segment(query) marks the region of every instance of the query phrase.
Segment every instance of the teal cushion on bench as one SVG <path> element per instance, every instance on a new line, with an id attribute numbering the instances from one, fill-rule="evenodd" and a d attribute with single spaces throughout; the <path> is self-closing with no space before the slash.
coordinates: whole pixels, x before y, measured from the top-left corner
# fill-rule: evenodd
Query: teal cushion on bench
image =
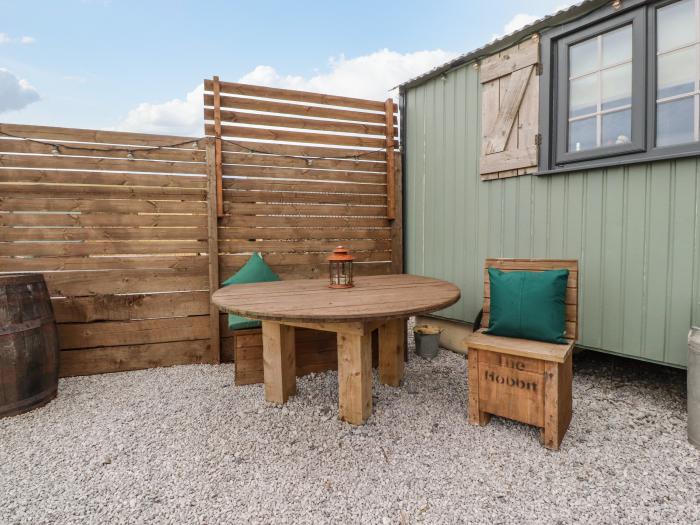
<path id="1" fill-rule="evenodd" d="M 248 284 L 262 282 L 280 281 L 280 277 L 275 273 L 263 259 L 259 252 L 255 252 L 240 270 L 222 283 L 225 286 L 239 284 Z M 261 327 L 261 322 L 233 314 L 229 314 L 228 319 L 229 330 L 235 330 Z"/>
<path id="2" fill-rule="evenodd" d="M 490 305 L 489 324 L 486 332 L 492 335 L 512 337 L 556 343 L 565 343 L 566 313 L 565 298 L 569 271 L 565 269 L 542 271 L 517 271 L 505 272 L 495 268 L 488 268 L 490 285 Z"/>

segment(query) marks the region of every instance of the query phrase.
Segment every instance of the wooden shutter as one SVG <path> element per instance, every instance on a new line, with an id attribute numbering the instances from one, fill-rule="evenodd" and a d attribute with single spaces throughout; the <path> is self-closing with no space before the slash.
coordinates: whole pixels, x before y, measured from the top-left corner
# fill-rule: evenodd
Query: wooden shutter
<path id="1" fill-rule="evenodd" d="M 515 176 L 533 172 L 537 170 L 538 150 L 539 68 L 539 39 L 535 36 L 529 40 L 482 60 L 480 70 L 480 80 L 482 87 L 482 128 L 483 132 L 480 165 L 481 178 L 485 180 Z"/>

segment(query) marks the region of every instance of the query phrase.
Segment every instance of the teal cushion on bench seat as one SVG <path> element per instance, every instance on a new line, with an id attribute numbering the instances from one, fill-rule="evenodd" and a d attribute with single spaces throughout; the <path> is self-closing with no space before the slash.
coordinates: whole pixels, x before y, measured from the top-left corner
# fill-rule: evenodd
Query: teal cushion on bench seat
<path id="1" fill-rule="evenodd" d="M 256 252 L 250 258 L 237 272 L 222 283 L 225 286 L 239 284 L 248 284 L 262 282 L 280 281 L 280 278 L 263 259 L 260 253 Z M 235 330 L 261 327 L 261 322 L 233 314 L 229 314 L 228 319 L 229 330 Z"/>
<path id="2" fill-rule="evenodd" d="M 490 289 L 490 303 L 489 324 L 486 332 L 493 335 L 543 341 L 553 343 L 565 343 L 566 313 L 565 298 L 569 271 L 565 269 L 542 271 L 517 271 L 505 272 L 495 268 L 488 268 Z"/>

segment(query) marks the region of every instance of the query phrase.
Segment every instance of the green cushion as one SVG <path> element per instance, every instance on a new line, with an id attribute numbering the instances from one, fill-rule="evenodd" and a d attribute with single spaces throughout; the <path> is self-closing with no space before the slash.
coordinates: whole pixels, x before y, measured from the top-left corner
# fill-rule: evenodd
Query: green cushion
<path id="1" fill-rule="evenodd" d="M 262 282 L 280 281 L 280 277 L 271 269 L 263 259 L 259 252 L 255 252 L 241 269 L 222 283 L 225 286 L 239 284 L 246 284 Z M 253 320 L 233 314 L 229 314 L 228 319 L 229 330 L 235 330 L 253 328 L 257 328 L 261 326 L 260 321 Z"/>
<path id="2" fill-rule="evenodd" d="M 490 308 L 489 325 L 486 332 L 493 335 L 528 339 L 556 343 L 565 343 L 566 313 L 565 299 L 569 271 L 565 269 L 538 272 L 522 271 L 504 272 L 495 268 L 488 268 L 490 284 Z"/>

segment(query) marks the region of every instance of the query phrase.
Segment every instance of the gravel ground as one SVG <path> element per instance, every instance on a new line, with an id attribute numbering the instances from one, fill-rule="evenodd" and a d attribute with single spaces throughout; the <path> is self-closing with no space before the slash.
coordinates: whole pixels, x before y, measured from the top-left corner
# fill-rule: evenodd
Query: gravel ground
<path id="1" fill-rule="evenodd" d="M 265 404 L 262 386 L 233 387 L 233 365 L 209 366 L 197 365 L 61 380 L 58 399 L 40 410 L 0 421 L 0 523 L 418 523 L 639 523 L 643 522 L 700 523 L 700 453 L 686 442 L 685 372 L 589 353 L 575 356 L 574 418 L 559 453 L 541 448 L 536 429 L 496 418 L 484 429 L 466 424 L 466 360 L 445 350 L 432 362 L 411 355 L 403 387 L 396 389 L 375 384 L 375 410 L 367 425 L 356 429 L 337 420 L 337 375 L 331 372 L 299 379 L 297 395 L 283 408 Z"/>

